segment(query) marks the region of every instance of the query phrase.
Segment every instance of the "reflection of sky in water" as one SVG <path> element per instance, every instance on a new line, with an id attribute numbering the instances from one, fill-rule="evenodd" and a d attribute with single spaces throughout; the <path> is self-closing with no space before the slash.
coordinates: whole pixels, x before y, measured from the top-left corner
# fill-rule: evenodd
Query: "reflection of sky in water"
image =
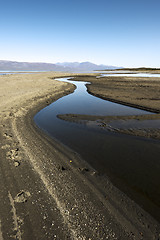
<path id="1" fill-rule="evenodd" d="M 119 76 L 134 77 L 160 77 L 160 74 L 156 74 L 144 73 L 123 73 L 125 74 L 121 73 L 113 73 L 111 74 L 102 74 L 102 77 L 109 76 Z"/>
<path id="2" fill-rule="evenodd" d="M 34 119 L 37 125 L 49 134 L 49 135 L 58 139 L 65 143 L 65 144 L 79 134 L 81 134 L 83 130 L 86 135 L 85 131 L 88 130 L 87 125 L 86 127 L 78 124 L 62 120 L 56 117 L 59 114 L 75 114 L 98 115 L 136 115 L 149 114 L 149 112 L 133 108 L 118 104 L 107 101 L 93 96 L 87 93 L 87 89 L 84 82 L 71 81 L 67 81 L 67 78 L 57 79 L 63 81 L 74 83 L 77 87 L 73 93 L 63 97 L 59 99 L 43 109 L 35 115 Z"/>
<path id="3" fill-rule="evenodd" d="M 61 98 L 49 106 L 49 108 L 52 112 L 52 108 L 57 114 L 62 114 L 71 113 L 78 114 L 99 115 L 135 115 L 148 114 L 148 112 L 146 111 L 141 110 L 118 104 L 98 98 L 89 94 L 88 95 L 87 89 L 85 85 L 87 82 L 68 81 L 76 85 L 76 90 L 71 94 Z M 65 79 L 60 79 L 60 81 L 64 81 L 64 80 Z M 68 82 L 66 77 L 65 80 L 67 82 Z"/>

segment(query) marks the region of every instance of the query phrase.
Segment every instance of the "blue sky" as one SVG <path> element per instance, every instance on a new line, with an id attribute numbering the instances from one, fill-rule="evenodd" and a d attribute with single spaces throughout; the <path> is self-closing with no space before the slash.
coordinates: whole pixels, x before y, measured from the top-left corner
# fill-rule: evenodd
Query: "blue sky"
<path id="1" fill-rule="evenodd" d="M 152 67 L 160 67 L 160 0 L 121 0 L 100 0 L 96 1 L 92 0 L 38 0 L 14 0 L 6 0 L 0 2 L 0 60 L 30 61 L 31 62 L 50 62 L 52 63 L 70 61 L 90 61 L 98 64 L 102 64 L 131 67 L 137 67 L 141 66 Z"/>

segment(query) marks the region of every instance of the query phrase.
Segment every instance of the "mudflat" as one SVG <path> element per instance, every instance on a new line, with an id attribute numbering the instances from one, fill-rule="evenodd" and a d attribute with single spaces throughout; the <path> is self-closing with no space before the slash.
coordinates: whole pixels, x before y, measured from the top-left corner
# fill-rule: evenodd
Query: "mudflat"
<path id="1" fill-rule="evenodd" d="M 113 76 L 110 74 L 111 76 L 98 78 L 95 76 L 81 76 L 74 78 L 74 80 L 91 82 L 91 84 L 87 85 L 88 92 L 93 95 L 109 101 L 121 104 L 128 106 L 137 108 L 151 112 L 156 114 L 149 115 L 135 116 L 112 116 L 106 117 L 99 116 L 75 115 L 61 116 L 61 118 L 72 121 L 87 120 L 93 120 L 91 121 L 101 120 L 101 125 L 103 128 L 108 127 L 108 123 L 115 121 L 118 123 L 121 121 L 126 121 L 132 120 L 139 121 L 154 120 L 160 120 L 160 78 L 156 77 L 135 77 Z M 153 127 L 152 129 L 146 128 L 127 128 L 123 129 L 119 128 L 112 128 L 113 131 L 124 133 L 132 135 L 145 137 L 150 138 L 160 139 L 160 128 Z M 144 70 L 140 70 L 145 73 L 152 73 L 154 74 L 159 73 L 159 70 Z M 132 73 L 140 71 L 139 69 L 132 69 Z M 153 121 L 150 124 L 154 125 Z M 130 68 L 125 70 L 131 70 Z"/>
<path id="2" fill-rule="evenodd" d="M 114 76 L 110 75 L 112 76 L 97 78 L 98 77 L 89 76 L 85 76 L 77 77 L 73 80 L 84 80 L 92 83 L 91 85 L 87 85 L 88 91 L 89 92 L 96 96 L 98 96 L 107 100 L 120 103 L 138 108 L 155 112 L 159 113 L 160 111 L 160 78 L 156 77 L 134 77 Z"/>
<path id="3" fill-rule="evenodd" d="M 55 77 L 76 76 L 76 74 L 60 73 L 55 73 L 51 72 L 49 73 L 6 75 L 0 77 L 0 184 L 0 239 L 22 239 L 26 240 L 31 239 L 96 239 L 158 239 L 160 236 L 160 223 L 112 184 L 108 178 L 101 178 L 91 166 L 87 163 L 77 154 L 53 139 L 52 140 L 44 133 L 36 127 L 33 121 L 33 116 L 42 108 L 61 97 L 74 91 L 75 87 L 71 84 L 54 81 Z M 90 91 L 103 97 L 113 98 L 124 101 L 127 95 L 130 96 L 130 89 L 125 89 L 126 83 L 121 88 L 117 86 L 117 92 L 112 93 L 117 83 L 110 82 L 107 87 L 106 82 L 111 81 L 103 78 L 103 82 L 97 88 L 95 86 L 97 79 L 94 81 L 93 74 L 89 81 L 93 80 Z M 156 104 L 154 106 L 146 105 L 150 108 L 160 110 Z M 146 107 L 145 99 L 143 106 Z M 82 76 L 78 76 L 79 81 Z M 158 85 L 158 80 L 154 80 Z M 115 95 L 119 93 L 119 98 Z M 138 102 L 133 102 L 137 106 Z"/>

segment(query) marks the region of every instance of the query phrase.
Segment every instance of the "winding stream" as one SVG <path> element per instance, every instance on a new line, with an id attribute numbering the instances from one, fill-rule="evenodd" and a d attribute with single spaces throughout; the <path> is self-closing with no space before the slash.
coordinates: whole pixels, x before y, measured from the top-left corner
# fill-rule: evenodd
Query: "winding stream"
<path id="1" fill-rule="evenodd" d="M 68 82 L 76 85 L 76 89 L 73 93 L 59 99 L 43 109 L 35 115 L 34 120 L 38 127 L 45 131 L 49 136 L 61 142 L 81 155 L 91 166 L 97 170 L 99 174 L 103 176 L 107 175 L 113 183 L 132 197 L 152 214 L 158 218 L 160 216 L 159 212 L 160 206 L 160 162 L 159 158 L 160 154 L 160 142 L 155 140 L 148 140 L 143 138 L 119 134 L 117 133 L 104 131 L 89 124 L 79 124 L 62 120 L 57 117 L 58 114 L 71 114 L 104 115 L 135 115 L 150 114 L 149 112 L 106 101 L 88 94 L 86 87 L 87 82 L 80 82 L 69 80 L 66 78 L 56 80 Z"/>

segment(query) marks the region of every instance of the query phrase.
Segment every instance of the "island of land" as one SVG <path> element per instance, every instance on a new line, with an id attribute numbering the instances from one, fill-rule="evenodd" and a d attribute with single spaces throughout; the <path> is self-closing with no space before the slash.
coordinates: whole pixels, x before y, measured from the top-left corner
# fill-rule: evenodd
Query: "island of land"
<path id="1" fill-rule="evenodd" d="M 75 80 L 88 81 L 92 84 L 87 86 L 89 92 L 94 95 L 109 100 L 151 111 L 156 115 L 152 118 L 159 118 L 160 106 L 160 79 L 154 77 L 148 78 L 116 77 L 111 76 L 109 77 L 97 78 L 98 73 L 88 74 L 77 74 L 67 73 L 48 72 L 44 73 L 0 75 L 0 194 L 0 239 L 4 240 L 13 239 L 21 239 L 25 240 L 32 239 L 80 239 L 84 240 L 123 239 L 160 239 L 160 234 L 159 209 L 157 206 L 157 217 L 153 216 L 131 199 L 123 192 L 113 185 L 109 178 L 103 178 L 83 159 L 75 152 L 63 145 L 55 139 L 51 139 L 34 124 L 33 117 L 37 112 L 57 99 L 74 91 L 75 86 L 71 84 L 57 81 L 54 79 L 60 77 L 75 77 Z M 75 118 L 83 120 L 90 120 L 90 116 L 68 116 L 68 120 Z M 113 121 L 104 117 L 103 121 Z M 154 137 L 151 132 L 149 137 Z M 123 117 L 127 122 L 127 117 L 123 116 Z M 97 117 L 93 117 L 95 122 Z"/>
<path id="2" fill-rule="evenodd" d="M 117 122 L 122 120 L 124 121 L 133 120 L 138 121 L 153 120 L 160 119 L 160 78 L 153 75 L 153 77 L 146 77 L 114 76 L 113 77 L 111 73 L 110 76 L 102 77 L 100 78 L 96 76 L 78 76 L 74 78 L 74 81 L 86 81 L 92 83 L 87 85 L 87 91 L 93 95 L 109 101 L 140 109 L 154 113 L 156 114 L 149 114 L 134 116 L 94 116 L 74 114 L 69 114 L 58 116 L 62 119 L 70 121 L 79 122 L 87 121 L 91 120 L 96 122 L 100 120 L 101 126 L 108 128 L 108 123 L 110 123 L 117 120 Z M 111 129 L 119 132 L 139 136 L 150 138 L 160 139 L 160 128 L 153 128 L 152 129 L 144 128 L 131 128 L 119 129 L 121 128 Z M 142 72 L 146 73 L 159 74 L 160 70 L 155 71 L 150 69 L 146 70 L 140 68 Z M 136 73 L 140 71 L 138 68 L 136 71 L 130 68 L 131 73 L 136 72 Z M 125 69 L 127 71 L 130 69 Z M 125 71 L 124 69 L 122 75 Z M 118 71 L 122 71 L 121 69 Z"/>

